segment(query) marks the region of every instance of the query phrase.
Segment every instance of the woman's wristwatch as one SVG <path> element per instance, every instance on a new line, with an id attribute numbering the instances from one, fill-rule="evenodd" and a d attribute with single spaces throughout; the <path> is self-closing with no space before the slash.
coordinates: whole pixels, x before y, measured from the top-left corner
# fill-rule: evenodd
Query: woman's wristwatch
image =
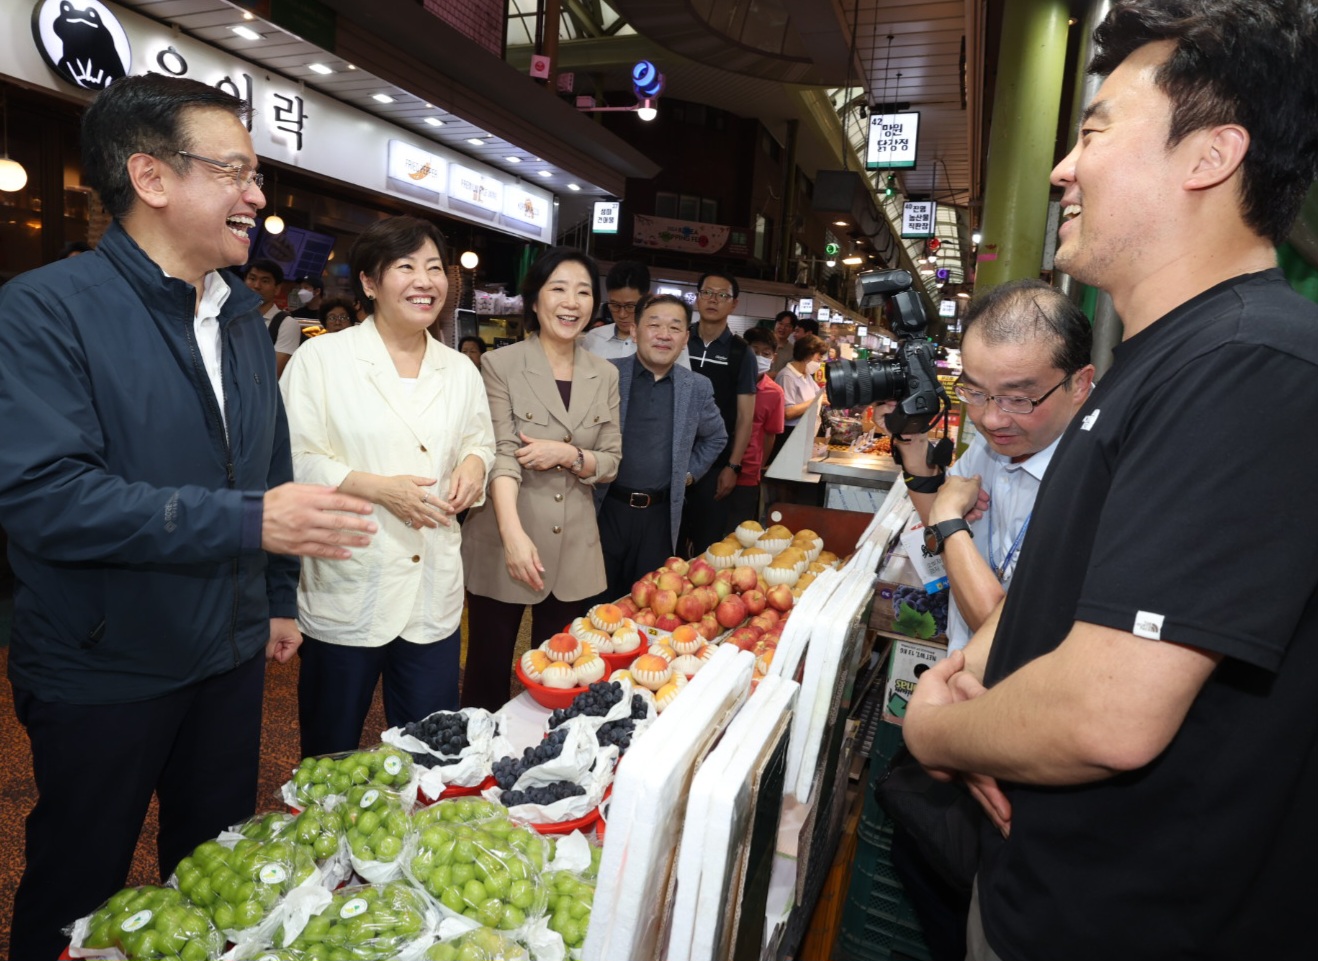
<path id="1" fill-rule="evenodd" d="M 584 454 L 581 448 L 573 446 L 576 451 L 576 457 L 568 469 L 574 474 L 579 474 L 584 466 Z"/>

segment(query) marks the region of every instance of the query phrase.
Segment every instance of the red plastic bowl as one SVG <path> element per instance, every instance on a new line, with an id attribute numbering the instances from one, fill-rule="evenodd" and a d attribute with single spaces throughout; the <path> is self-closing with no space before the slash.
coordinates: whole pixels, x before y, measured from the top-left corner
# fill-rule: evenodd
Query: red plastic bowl
<path id="1" fill-rule="evenodd" d="M 643 639 L 641 644 L 631 652 L 623 653 L 598 653 L 600 657 L 604 660 L 608 668 L 608 672 L 602 680 L 606 680 L 615 671 L 629 668 L 631 664 L 637 657 L 649 648 Z"/>
<path id="2" fill-rule="evenodd" d="M 515 666 L 516 676 L 531 694 L 534 700 L 542 706 L 552 709 L 566 708 L 570 706 L 575 697 L 587 691 L 586 687 L 582 686 L 564 689 L 558 688 L 550 688 L 532 680 L 524 671 L 519 659 Z"/>
<path id="3" fill-rule="evenodd" d="M 599 811 L 598 806 L 579 819 L 547 824 L 532 823 L 528 825 L 537 832 L 543 835 L 566 835 L 575 830 L 580 830 L 584 833 L 588 833 L 591 828 L 596 824 L 599 818 Z"/>
<path id="4" fill-rule="evenodd" d="M 491 775 L 475 786 L 470 787 L 453 785 L 446 787 L 438 799 L 432 799 L 420 791 L 418 795 L 418 802 L 426 805 L 434 804 L 438 800 L 444 800 L 461 797 L 476 796 L 496 784 L 495 778 Z"/>

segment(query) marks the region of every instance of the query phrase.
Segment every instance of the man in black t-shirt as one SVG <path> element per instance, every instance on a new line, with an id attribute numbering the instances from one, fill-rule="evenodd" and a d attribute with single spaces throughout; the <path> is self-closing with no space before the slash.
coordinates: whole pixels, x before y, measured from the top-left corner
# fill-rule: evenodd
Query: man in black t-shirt
<path id="1" fill-rule="evenodd" d="M 1318 13 L 1312 0 L 1141 0 L 1117 4 L 1097 32 L 1093 71 L 1107 78 L 1085 113 L 1079 143 L 1053 172 L 1064 212 L 1056 260 L 1060 270 L 1110 293 L 1125 330 L 1112 367 L 1067 429 L 1041 488 L 1012 590 L 966 648 L 925 673 L 906 711 L 906 742 L 929 770 L 965 778 L 989 815 L 968 936 L 971 959 L 1109 961 L 1113 958 L 1308 959 L 1314 955 L 1308 917 L 1316 892 L 1318 789 L 1318 500 L 1305 494 L 1318 476 L 1318 448 L 1296 438 L 1287 411 L 1318 410 L 1318 307 L 1293 293 L 1276 267 L 1275 246 L 1285 238 L 1318 167 Z"/>
<path id="2" fill-rule="evenodd" d="M 683 536 L 679 542 L 689 557 L 704 550 L 713 542 L 723 537 L 744 518 L 729 518 L 727 497 L 734 490 L 752 428 L 758 372 L 755 357 L 743 340 L 730 332 L 728 321 L 738 304 L 739 284 L 734 276 L 711 271 L 700 278 L 697 305 L 699 322 L 691 326 L 687 349 L 692 370 L 710 379 L 714 387 L 715 401 L 723 417 L 729 440 L 727 445 L 707 474 L 688 490 L 683 513 Z"/>

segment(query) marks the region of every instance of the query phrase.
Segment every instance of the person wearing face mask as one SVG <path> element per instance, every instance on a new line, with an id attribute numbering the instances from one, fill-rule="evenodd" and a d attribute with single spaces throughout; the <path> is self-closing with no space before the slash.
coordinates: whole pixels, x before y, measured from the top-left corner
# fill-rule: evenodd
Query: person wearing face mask
<path id="1" fill-rule="evenodd" d="M 734 490 L 729 496 L 729 517 L 743 519 L 760 517 L 760 493 L 763 470 L 769 462 L 777 440 L 785 431 L 785 398 L 782 388 L 773 380 L 772 371 L 777 345 L 775 334 L 763 328 L 753 328 L 746 331 L 743 338 L 756 358 L 758 380 L 752 429 Z"/>
<path id="2" fill-rule="evenodd" d="M 295 288 L 288 294 L 288 303 L 290 316 L 303 319 L 319 319 L 323 292 L 323 282 L 319 277 L 307 276 L 300 279 Z"/>
<path id="3" fill-rule="evenodd" d="M 822 365 L 822 361 L 827 352 L 828 344 L 821 338 L 812 334 L 804 334 L 796 340 L 793 350 L 793 360 L 777 374 L 777 383 L 782 388 L 786 401 L 786 427 L 794 427 L 823 389 L 814 378 Z"/>

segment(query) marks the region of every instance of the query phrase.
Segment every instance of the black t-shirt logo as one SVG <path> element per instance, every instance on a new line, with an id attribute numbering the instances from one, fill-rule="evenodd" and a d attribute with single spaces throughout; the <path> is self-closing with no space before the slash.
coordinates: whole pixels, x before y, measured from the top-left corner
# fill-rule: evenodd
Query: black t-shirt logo
<path id="1" fill-rule="evenodd" d="M 77 5 L 71 0 L 60 0 L 57 11 L 53 2 L 39 4 L 33 14 L 33 32 L 38 48 L 46 62 L 69 82 L 85 89 L 98 90 L 125 76 L 131 64 L 127 36 L 121 25 L 109 10 L 94 0 Z"/>

